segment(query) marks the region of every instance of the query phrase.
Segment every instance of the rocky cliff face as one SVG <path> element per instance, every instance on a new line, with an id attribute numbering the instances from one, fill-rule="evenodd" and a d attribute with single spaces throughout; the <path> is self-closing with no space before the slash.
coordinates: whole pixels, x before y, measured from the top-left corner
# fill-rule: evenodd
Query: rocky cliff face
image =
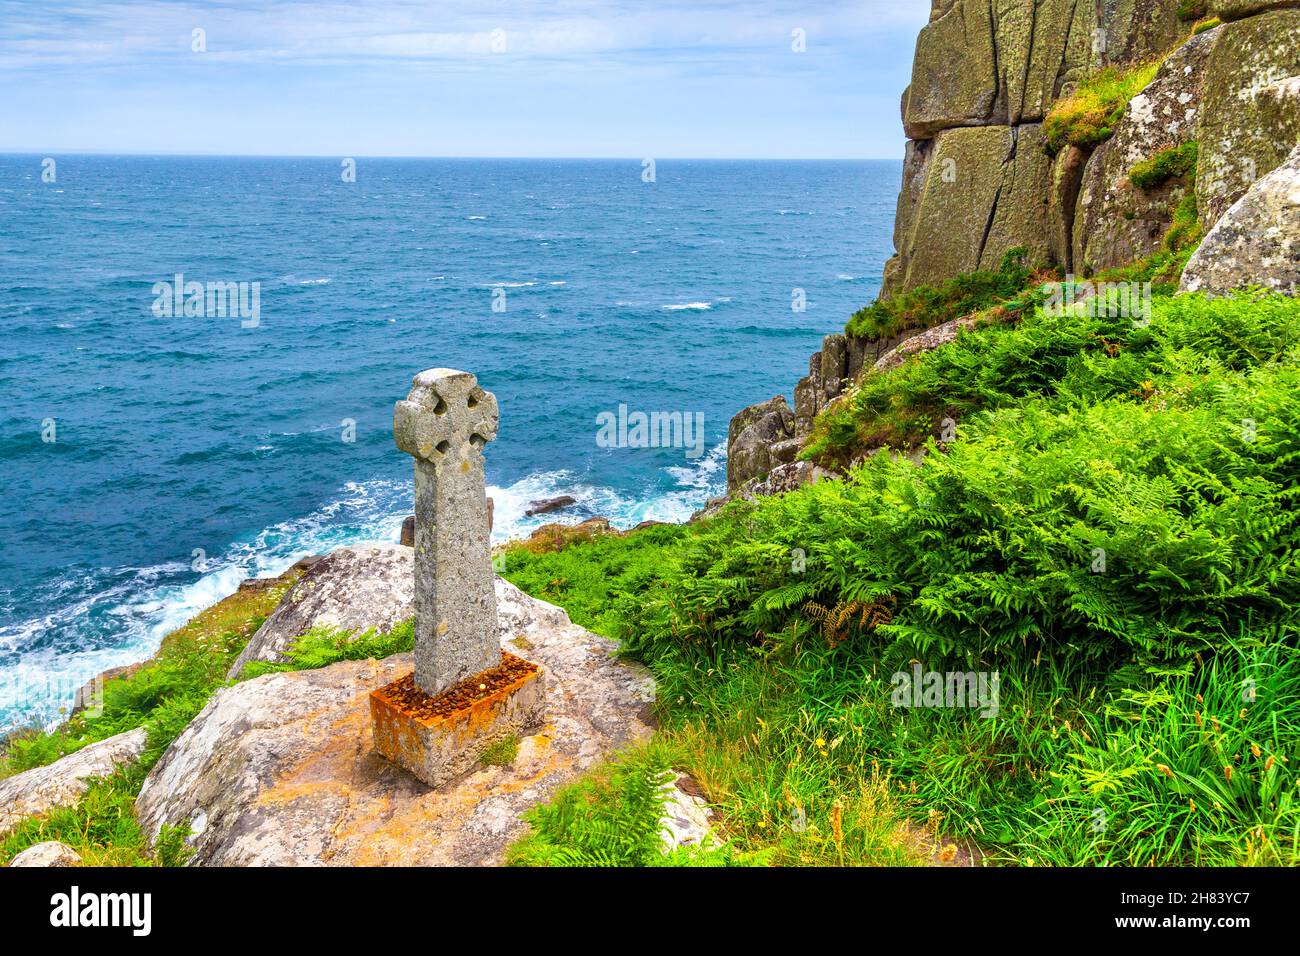
<path id="1" fill-rule="evenodd" d="M 1078 155 L 1061 155 L 1054 161 L 1045 153 L 1042 122 L 1053 103 L 1101 66 L 1135 63 L 1169 48 L 1189 27 L 1178 19 L 1175 0 L 934 0 L 930 21 L 918 38 L 911 85 L 903 94 L 902 111 L 908 143 L 895 227 L 896 254 L 886 266 L 884 296 L 962 272 L 995 267 L 1005 250 L 1025 246 L 1034 262 L 1068 258 L 1073 216 L 1069 214 L 1086 160 Z"/>
<path id="2" fill-rule="evenodd" d="M 1227 23 L 1190 38 L 1191 24 L 1180 19 L 1178 0 L 935 0 L 930 21 L 918 39 L 912 82 L 902 99 L 904 126 L 909 139 L 895 226 L 896 253 L 886 266 L 883 296 L 941 280 L 958 272 L 993 268 L 1007 249 L 1024 245 L 1032 258 L 1080 275 L 1130 262 L 1156 249 L 1180 197 L 1161 190 L 1146 195 L 1127 183 L 1128 169 L 1160 148 L 1196 139 L 1201 144 L 1197 173 L 1201 224 L 1208 229 L 1254 181 L 1282 162 L 1300 134 L 1300 118 L 1288 80 L 1300 72 L 1300 11 L 1295 0 L 1213 0 L 1205 8 Z M 1154 81 L 1132 101 L 1111 137 L 1095 149 L 1069 147 L 1052 157 L 1046 153 L 1042 123 L 1054 101 L 1071 93 L 1080 81 L 1104 67 L 1124 68 L 1167 55 Z"/>
<path id="3" fill-rule="evenodd" d="M 895 253 L 885 266 L 882 298 L 942 281 L 962 272 L 996 269 L 1006 251 L 1024 246 L 1030 262 L 1084 277 L 1143 259 L 1158 251 L 1194 183 L 1197 220 L 1217 248 L 1230 247 L 1231 262 L 1202 253 L 1182 287 L 1210 291 L 1257 283 L 1279 289 L 1294 288 L 1300 233 L 1293 198 L 1294 173 L 1263 181 L 1283 165 L 1300 139 L 1300 0 L 1205 0 L 1200 5 L 1174 0 L 933 0 L 930 20 L 918 38 L 912 77 L 901 103 L 907 142 L 894 231 Z M 900 340 L 878 341 L 829 334 L 794 391 L 793 427 L 770 439 L 755 424 L 772 402 L 741 411 L 731 425 L 728 493 L 736 496 L 766 485 L 789 487 L 795 456 L 818 414 L 864 372 L 893 365 L 954 338 L 962 320 Z M 1153 78 L 1128 103 L 1100 143 L 1048 151 L 1043 125 L 1053 105 L 1106 67 L 1121 72 L 1157 62 Z M 1133 166 L 1171 148 L 1196 143 L 1195 172 L 1138 187 L 1129 180 Z M 1212 19 L 1193 29 L 1188 10 Z M 1263 238 L 1266 248 L 1250 252 L 1251 236 Z M 1232 209 L 1232 226 L 1215 229 Z"/>

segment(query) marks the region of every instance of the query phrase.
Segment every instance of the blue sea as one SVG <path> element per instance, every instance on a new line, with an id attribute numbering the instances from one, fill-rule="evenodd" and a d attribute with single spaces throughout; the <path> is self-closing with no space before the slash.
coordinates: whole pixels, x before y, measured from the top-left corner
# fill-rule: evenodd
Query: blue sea
<path id="1" fill-rule="evenodd" d="M 244 578 L 278 573 L 302 556 L 364 541 L 395 540 L 412 503 L 411 460 L 392 443 L 392 408 L 421 368 L 448 366 L 472 370 L 501 403 L 500 437 L 485 449 L 498 541 L 545 522 L 604 515 L 623 528 L 647 519 L 682 521 L 725 485 L 725 438 L 729 417 L 748 404 L 790 391 L 822 337 L 876 295 L 887 255 L 901 166 L 895 162 L 659 161 L 647 183 L 641 161 L 357 159 L 353 183 L 339 159 L 59 156 L 46 182 L 41 155 L 0 155 L 0 314 L 5 342 L 0 370 L 0 455 L 4 478 L 0 520 L 0 727 L 55 719 L 81 683 L 103 669 L 147 657 L 166 632 L 234 590 Z M 703 449 L 601 447 L 596 416 L 620 407 L 704 415 Z M 256 323 L 235 316 L 158 314 L 156 283 L 186 281 L 258 284 Z M 524 518 L 528 501 L 561 494 L 574 495 L 578 506 L 554 516 Z M 805 290 L 806 311 L 791 309 L 795 288 Z"/>

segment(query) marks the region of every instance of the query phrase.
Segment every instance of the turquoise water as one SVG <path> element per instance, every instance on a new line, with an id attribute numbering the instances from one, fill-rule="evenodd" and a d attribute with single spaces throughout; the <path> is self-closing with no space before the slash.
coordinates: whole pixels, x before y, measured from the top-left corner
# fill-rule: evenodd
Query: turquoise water
<path id="1" fill-rule="evenodd" d="M 681 521 L 724 485 L 726 427 L 739 407 L 790 390 L 822 336 L 875 296 L 887 253 L 900 168 L 895 162 L 660 161 L 654 183 L 643 182 L 641 161 L 358 160 L 356 182 L 343 182 L 339 160 L 57 156 L 56 181 L 42 181 L 42 156 L 0 156 L 0 316 L 7 340 L 0 372 L 0 452 L 6 487 L 0 510 L 0 725 L 54 716 L 82 681 L 104 668 L 147 656 L 165 632 L 233 590 L 244 577 L 277 573 L 301 556 L 365 540 L 394 540 L 411 503 L 410 460 L 392 445 L 391 408 L 423 367 L 470 369 L 501 401 L 501 434 L 487 449 L 487 476 L 496 504 L 496 537 L 512 537 L 547 519 L 522 516 L 534 498 L 570 493 L 580 502 L 563 521 L 604 514 L 621 527 L 646 519 Z M 628 409 L 704 416 L 702 449 L 601 447 L 596 416 Z M 257 284 L 257 317 L 156 315 L 154 286 L 179 273 L 189 281 Z M 791 310 L 793 289 L 804 289 L 807 311 Z"/>

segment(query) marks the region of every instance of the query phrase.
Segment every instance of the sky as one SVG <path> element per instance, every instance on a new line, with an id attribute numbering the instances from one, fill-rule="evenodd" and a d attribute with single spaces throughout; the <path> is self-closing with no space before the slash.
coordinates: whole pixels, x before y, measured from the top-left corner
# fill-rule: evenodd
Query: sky
<path id="1" fill-rule="evenodd" d="M 901 158 L 904 141 L 898 103 L 909 78 L 916 35 L 928 18 L 931 0 L 825 0 L 803 3 L 774 0 L 701 0 L 688 4 L 642 0 L 259 0 L 0 1 L 0 152 L 376 156 L 744 158 Z"/>

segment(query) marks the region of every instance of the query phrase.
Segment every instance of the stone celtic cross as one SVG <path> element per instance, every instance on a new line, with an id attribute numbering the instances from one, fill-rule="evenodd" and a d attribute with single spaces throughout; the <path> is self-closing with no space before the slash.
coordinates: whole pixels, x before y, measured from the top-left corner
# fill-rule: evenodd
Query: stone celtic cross
<path id="1" fill-rule="evenodd" d="M 426 695 L 435 696 L 460 680 L 501 664 L 482 447 L 497 436 L 498 408 L 495 396 L 478 386 L 474 374 L 442 367 L 419 372 L 407 399 L 395 403 L 394 430 L 397 447 L 415 457 L 415 683 Z"/>

